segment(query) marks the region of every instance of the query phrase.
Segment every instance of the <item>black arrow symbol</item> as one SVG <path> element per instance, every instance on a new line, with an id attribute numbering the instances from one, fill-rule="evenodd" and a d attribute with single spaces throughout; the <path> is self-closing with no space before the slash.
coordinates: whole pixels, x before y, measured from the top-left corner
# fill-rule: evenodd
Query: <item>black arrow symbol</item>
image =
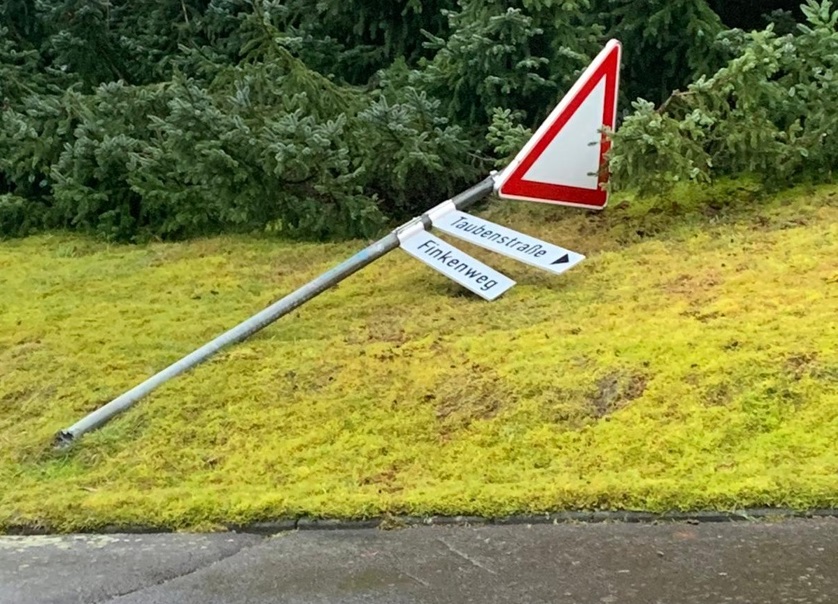
<path id="1" fill-rule="evenodd" d="M 551 265 L 562 264 L 564 264 L 569 263 L 570 259 L 568 254 L 566 254 L 561 257 L 555 261 L 551 263 Z"/>

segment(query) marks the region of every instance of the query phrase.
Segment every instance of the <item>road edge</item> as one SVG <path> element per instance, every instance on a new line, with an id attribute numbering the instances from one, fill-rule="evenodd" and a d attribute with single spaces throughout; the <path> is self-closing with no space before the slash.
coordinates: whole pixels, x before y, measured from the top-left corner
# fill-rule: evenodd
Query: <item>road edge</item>
<path id="1" fill-rule="evenodd" d="M 838 509 L 797 510 L 773 508 L 756 508 L 725 512 L 719 511 L 679 512 L 656 513 L 636 511 L 572 511 L 537 514 L 526 514 L 497 517 L 463 516 L 384 516 L 362 519 L 341 519 L 308 517 L 284 518 L 240 524 L 232 523 L 222 523 L 213 530 L 196 531 L 205 533 L 220 532 L 267 535 L 300 530 L 350 530 L 369 529 L 392 530 L 417 527 L 448 526 L 569 524 L 626 523 L 654 524 L 659 523 L 680 523 L 695 524 L 737 522 L 775 522 L 793 519 L 838 518 Z M 73 534 L 161 534 L 178 532 L 175 528 L 136 524 L 113 524 L 86 530 L 77 530 Z M 0 536 L 29 536 L 66 534 L 44 525 L 10 525 L 0 530 Z"/>

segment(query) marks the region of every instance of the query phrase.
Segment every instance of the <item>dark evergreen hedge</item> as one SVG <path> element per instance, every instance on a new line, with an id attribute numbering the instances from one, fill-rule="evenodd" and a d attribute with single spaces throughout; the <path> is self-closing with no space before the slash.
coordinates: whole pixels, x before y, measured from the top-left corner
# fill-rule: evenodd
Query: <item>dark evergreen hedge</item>
<path id="1" fill-rule="evenodd" d="M 466 186 L 511 156 L 608 38 L 617 36 L 624 44 L 623 108 L 634 110 L 617 134 L 612 161 L 615 186 L 649 188 L 743 172 L 786 178 L 810 169 L 827 176 L 834 165 L 836 14 L 829 1 L 764 1 L 756 12 L 746 0 L 398 0 L 180 0 L 0 0 L 0 235 L 25 234 L 41 228 L 68 227 L 89 230 L 123 242 L 153 237 L 174 238 L 231 230 L 272 230 L 288 235 L 321 238 L 370 235 L 387 223 L 418 211 Z"/>

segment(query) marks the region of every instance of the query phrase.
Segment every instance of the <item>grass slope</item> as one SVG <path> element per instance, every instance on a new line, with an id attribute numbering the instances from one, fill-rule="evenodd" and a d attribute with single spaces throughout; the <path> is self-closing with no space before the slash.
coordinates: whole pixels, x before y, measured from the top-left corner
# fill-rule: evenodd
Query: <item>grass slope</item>
<path id="1" fill-rule="evenodd" d="M 689 509 L 771 505 L 797 507 L 838 506 L 838 189 L 826 188 L 763 200 L 747 215 L 696 216 L 676 221 L 617 206 L 598 216 L 538 206 L 494 204 L 486 216 L 585 253 L 589 259 L 561 278 L 464 246 L 520 283 L 495 303 L 482 302 L 400 252 L 392 254 L 252 339 L 169 384 L 103 429 L 87 436 L 68 452 L 52 452 L 49 441 L 59 430 L 360 248 L 361 244 L 299 245 L 264 239 L 227 237 L 176 244 L 118 247 L 75 236 L 51 235 L 0 244 L 0 527 L 25 524 L 66 531 L 133 522 L 172 528 L 212 528 L 215 524 L 302 515 L 357 517 L 390 513 L 492 514 L 563 509 Z"/>

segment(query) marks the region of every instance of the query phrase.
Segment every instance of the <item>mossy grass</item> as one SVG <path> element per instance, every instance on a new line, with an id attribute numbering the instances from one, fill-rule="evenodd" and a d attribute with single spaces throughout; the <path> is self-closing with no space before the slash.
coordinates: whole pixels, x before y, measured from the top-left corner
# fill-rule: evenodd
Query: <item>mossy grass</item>
<path id="1" fill-rule="evenodd" d="M 685 190 L 669 207 L 625 198 L 601 215 L 543 206 L 494 202 L 480 212 L 487 217 L 587 254 L 588 260 L 559 278 L 466 245 L 462 248 L 517 279 L 519 285 L 494 303 L 483 302 L 400 252 L 391 254 L 260 334 L 163 387 L 131 410 L 63 452 L 50 447 L 56 432 L 344 258 L 364 244 L 289 244 L 266 237 L 221 237 L 187 242 L 118 246 L 58 232 L 0 244 L 0 528 L 25 525 L 67 532 L 121 524 L 194 530 L 296 516 L 344 518 L 397 515 L 500 515 L 565 510 L 727 510 L 748 507 L 828 508 L 838 506 L 838 192 L 832 185 L 765 196 L 747 184 L 730 183 L 712 191 Z"/>

